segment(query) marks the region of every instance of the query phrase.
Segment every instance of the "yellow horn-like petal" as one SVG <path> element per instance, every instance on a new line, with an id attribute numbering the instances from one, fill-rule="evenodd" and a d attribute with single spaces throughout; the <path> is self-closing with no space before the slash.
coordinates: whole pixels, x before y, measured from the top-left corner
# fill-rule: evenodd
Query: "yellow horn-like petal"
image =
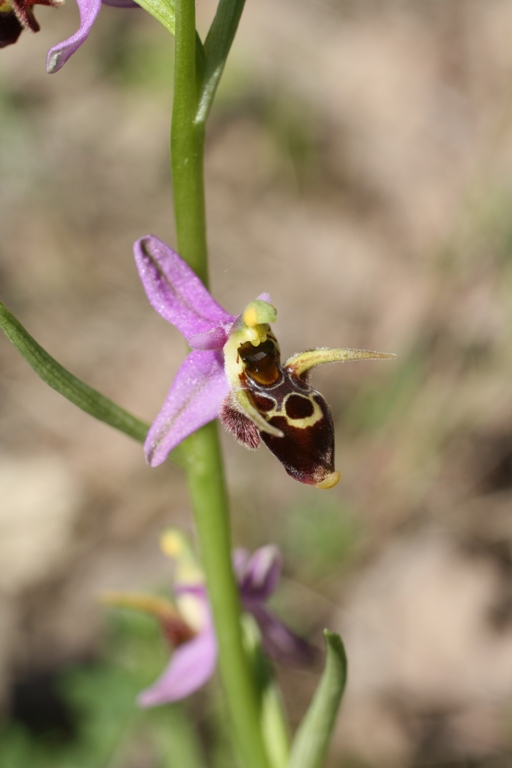
<path id="1" fill-rule="evenodd" d="M 367 350 L 343 348 L 336 349 L 324 348 L 320 348 L 314 350 L 303 352 L 293 356 L 286 362 L 285 367 L 290 370 L 299 377 L 312 368 L 322 364 L 360 360 L 392 359 L 397 356 L 392 353 L 383 353 Z"/>

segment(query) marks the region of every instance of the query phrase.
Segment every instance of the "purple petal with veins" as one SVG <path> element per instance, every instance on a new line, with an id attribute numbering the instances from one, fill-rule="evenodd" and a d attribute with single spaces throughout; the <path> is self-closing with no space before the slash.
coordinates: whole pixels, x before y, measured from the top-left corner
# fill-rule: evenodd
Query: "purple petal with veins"
<path id="1" fill-rule="evenodd" d="M 221 403 L 228 393 L 229 387 L 224 371 L 222 353 L 213 351 L 194 350 L 190 352 L 178 371 L 161 410 L 150 429 L 145 443 L 146 459 L 153 466 L 158 466 L 179 443 L 195 431 L 217 417 Z"/>
<path id="2" fill-rule="evenodd" d="M 236 318 L 225 311 L 211 296 L 199 278 L 175 251 L 153 235 L 148 235 L 137 241 L 134 245 L 135 258 L 141 279 L 151 305 L 161 316 L 176 327 L 188 341 L 199 335 L 208 334 L 218 327 L 227 333 Z"/>

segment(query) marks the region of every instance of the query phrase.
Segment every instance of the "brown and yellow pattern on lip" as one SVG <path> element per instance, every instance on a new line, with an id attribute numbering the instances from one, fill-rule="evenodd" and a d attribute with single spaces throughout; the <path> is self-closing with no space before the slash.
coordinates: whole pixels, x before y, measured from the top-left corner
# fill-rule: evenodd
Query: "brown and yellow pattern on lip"
<path id="1" fill-rule="evenodd" d="M 334 467 L 334 427 L 331 412 L 324 398 L 308 382 L 309 371 L 315 366 L 331 362 L 342 362 L 350 360 L 391 358 L 395 355 L 364 350 L 344 349 L 318 349 L 301 353 L 290 358 L 285 364 L 281 366 L 279 345 L 268 324 L 275 319 L 276 310 L 265 301 L 257 300 L 249 305 L 237 321 L 224 348 L 226 375 L 232 387 L 221 408 L 220 418 L 226 428 L 237 440 L 250 449 L 256 449 L 262 440 L 283 465 L 288 474 L 303 483 L 326 489 L 334 487 L 341 477 Z"/>
<path id="2" fill-rule="evenodd" d="M 252 405 L 270 427 L 274 427 L 281 434 L 272 434 L 265 430 L 254 430 L 254 424 L 247 425 L 248 418 L 236 410 L 229 418 L 225 412 L 223 420 L 227 427 L 240 441 L 252 448 L 257 447 L 261 439 L 281 463 L 290 475 L 301 482 L 322 487 L 331 487 L 339 481 L 339 474 L 334 469 L 334 429 L 330 411 L 323 397 L 305 381 L 291 371 L 281 366 L 278 344 L 272 333 L 268 331 L 266 340 L 255 347 L 251 342 L 244 342 L 238 349 L 238 355 L 243 364 L 243 369 L 239 376 L 240 387 L 246 392 Z"/>
<path id="3" fill-rule="evenodd" d="M 261 432 L 261 438 L 270 450 L 279 460 L 290 475 L 301 482 L 323 488 L 333 487 L 339 480 L 340 474 L 334 470 L 334 425 L 328 405 L 322 396 L 310 386 L 308 396 L 291 391 L 285 393 L 281 401 L 268 415 L 270 424 L 283 432 L 284 437 L 280 438 L 265 432 Z M 288 389 L 293 389 L 296 382 L 287 376 L 282 384 L 280 396 Z M 307 408 L 308 415 L 303 415 Z"/>

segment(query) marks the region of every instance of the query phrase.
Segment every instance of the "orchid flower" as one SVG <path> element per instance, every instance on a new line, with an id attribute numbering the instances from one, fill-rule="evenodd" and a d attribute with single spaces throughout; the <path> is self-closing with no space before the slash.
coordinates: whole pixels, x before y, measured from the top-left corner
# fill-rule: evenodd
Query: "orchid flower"
<path id="1" fill-rule="evenodd" d="M 100 10 L 102 3 L 117 7 L 135 8 L 139 6 L 132 0 L 77 0 L 80 14 L 80 26 L 77 32 L 66 40 L 51 48 L 47 57 L 47 72 L 53 73 L 59 70 L 76 50 L 85 42 Z M 65 0 L 0 0 L 0 48 L 15 43 L 24 28 L 36 33 L 40 28 L 33 12 L 33 6 L 37 4 L 56 7 L 62 4 Z"/>
<path id="2" fill-rule="evenodd" d="M 146 459 L 153 467 L 162 463 L 179 443 L 196 430 L 218 417 L 230 433 L 247 448 L 256 449 L 262 440 L 293 478 L 320 488 L 332 488 L 341 476 L 334 468 L 334 429 L 332 417 L 326 401 L 308 382 L 309 371 L 317 365 L 352 360 L 393 358 L 392 354 L 354 349 L 318 349 L 297 354 L 281 365 L 279 346 L 270 326 L 278 314 L 268 294 L 262 294 L 238 316 L 231 315 L 214 300 L 197 276 L 175 251 L 153 235 L 147 235 L 134 244 L 135 259 L 144 288 L 154 309 L 181 332 L 191 349 L 175 377 L 161 411 L 150 428 L 145 445 Z"/>
<path id="3" fill-rule="evenodd" d="M 214 673 L 217 660 L 217 644 L 210 607 L 202 576 L 186 539 L 176 531 L 168 531 L 162 538 L 162 550 L 175 560 L 175 576 L 173 588 L 174 603 L 158 598 L 135 594 L 109 593 L 103 598 L 108 604 L 142 610 L 157 617 L 173 650 L 169 664 L 157 681 L 138 696 L 140 706 L 150 707 L 179 700 L 193 693 L 205 684 Z M 281 663 L 296 666 L 310 665 L 317 657 L 317 649 L 288 629 L 266 606 L 266 602 L 276 589 L 280 578 L 282 561 L 278 548 L 269 544 L 259 549 L 251 557 L 246 551 L 236 550 L 234 554 L 234 566 L 243 610 L 252 615 L 258 625 L 263 646 L 269 657 Z"/>

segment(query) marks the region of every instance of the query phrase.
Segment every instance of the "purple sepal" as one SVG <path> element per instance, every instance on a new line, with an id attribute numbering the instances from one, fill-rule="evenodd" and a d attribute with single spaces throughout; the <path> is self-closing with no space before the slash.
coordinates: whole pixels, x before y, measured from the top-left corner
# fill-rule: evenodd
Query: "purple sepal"
<path id="1" fill-rule="evenodd" d="M 261 602 L 253 601 L 246 602 L 242 596 L 243 606 L 255 619 L 259 627 L 263 646 L 267 654 L 274 660 L 284 665 L 301 667 L 313 665 L 318 657 L 318 649 L 293 632 L 271 613 Z"/>
<path id="2" fill-rule="evenodd" d="M 279 549 L 274 545 L 268 545 L 257 549 L 251 557 L 245 550 L 235 550 L 233 561 L 243 608 L 254 617 L 260 629 L 263 646 L 270 657 L 278 662 L 294 666 L 307 666 L 312 664 L 317 656 L 317 649 L 289 629 L 266 608 L 265 601 L 275 592 L 281 576 L 282 559 Z"/>
<path id="3" fill-rule="evenodd" d="M 173 652 L 170 662 L 161 676 L 153 685 L 139 694 L 138 703 L 144 707 L 150 707 L 172 702 L 182 699 L 196 691 L 210 679 L 214 672 L 217 660 L 217 645 L 210 612 L 206 598 L 202 602 L 203 613 L 201 631 L 191 640 L 181 645 Z"/>
<path id="4" fill-rule="evenodd" d="M 101 0 L 78 0 L 78 4 L 80 15 L 80 26 L 78 31 L 66 40 L 51 48 L 47 56 L 46 68 L 48 73 L 54 73 L 62 68 L 66 62 L 86 40 L 99 12 L 101 8 Z"/>
<path id="5" fill-rule="evenodd" d="M 48 73 L 52 74 L 60 70 L 67 61 L 86 40 L 101 8 L 102 0 L 77 0 L 80 16 L 80 25 L 78 31 L 73 35 L 64 41 L 51 48 L 47 55 L 46 68 Z M 139 7 L 136 3 L 131 0 L 104 0 L 105 4 L 117 7 L 128 8 L 135 8 Z"/>
<path id="6" fill-rule="evenodd" d="M 163 406 L 150 429 L 145 442 L 145 450 L 148 463 L 152 466 L 159 466 L 179 443 L 195 431 L 217 417 L 220 404 L 229 391 L 229 385 L 224 372 L 222 356 L 220 352 L 199 350 L 193 350 L 187 357 L 181 366 L 172 384 Z"/>
<path id="7" fill-rule="evenodd" d="M 244 599 L 260 601 L 265 601 L 271 596 L 277 587 L 281 575 L 282 559 L 278 548 L 272 544 L 257 549 L 252 556 L 243 550 L 236 550 L 234 560 L 234 564 L 241 593 Z"/>
<path id="8" fill-rule="evenodd" d="M 231 327 L 236 318 L 225 311 L 211 296 L 199 278 L 175 251 L 153 235 L 147 235 L 134 243 L 134 253 L 137 266 L 141 279 L 151 305 L 161 316 L 176 327 L 189 342 L 195 337 L 211 333 L 216 327 L 225 331 L 224 344 L 227 339 L 227 332 Z"/>

